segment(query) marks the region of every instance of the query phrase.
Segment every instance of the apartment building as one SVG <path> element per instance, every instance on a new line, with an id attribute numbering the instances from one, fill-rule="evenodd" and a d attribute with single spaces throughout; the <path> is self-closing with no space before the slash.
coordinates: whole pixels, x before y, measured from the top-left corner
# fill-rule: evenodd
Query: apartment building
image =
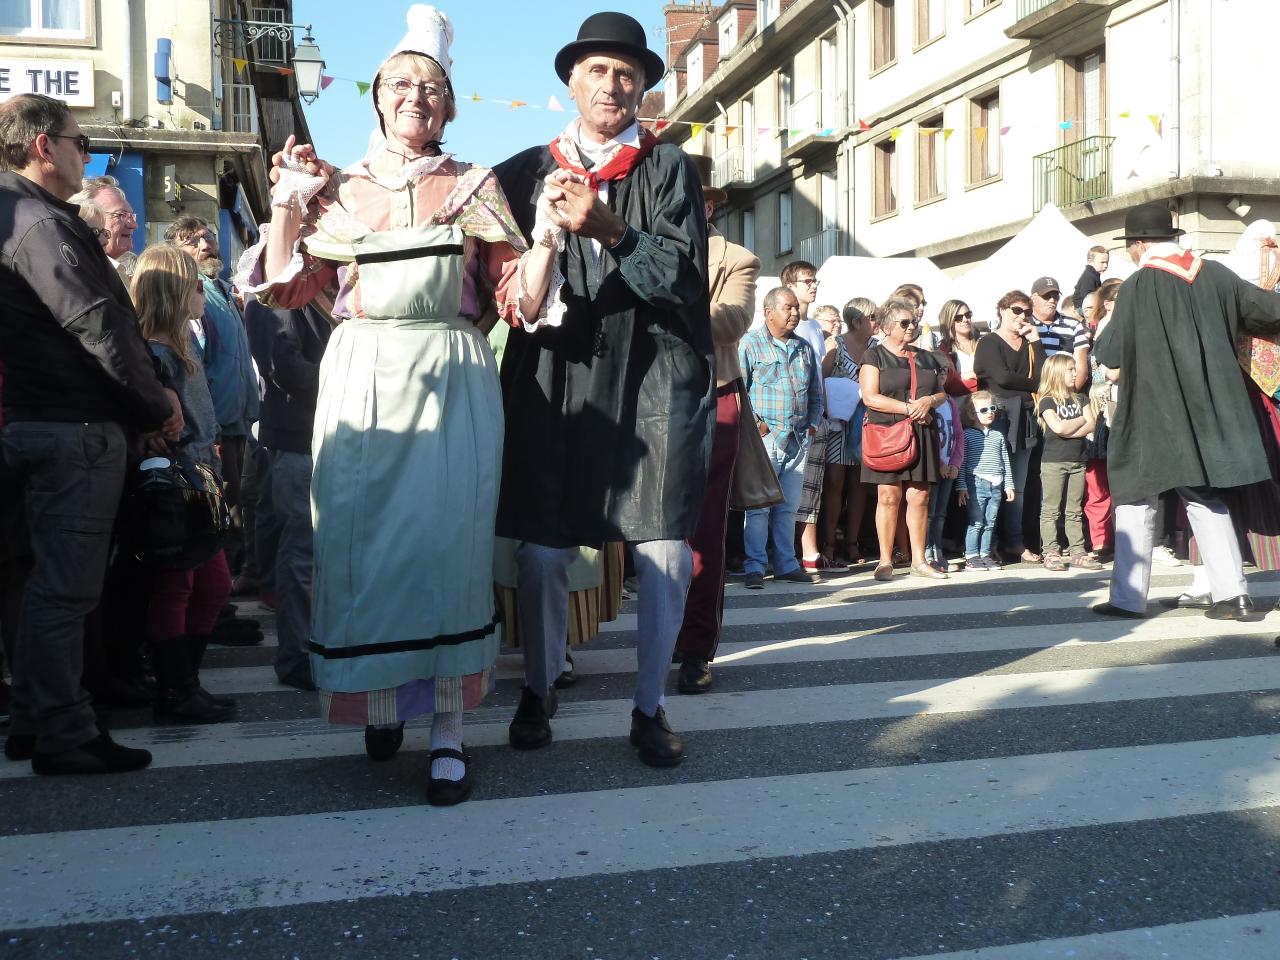
<path id="1" fill-rule="evenodd" d="M 1169 203 L 1196 250 L 1227 251 L 1248 221 L 1280 218 L 1280 131 L 1258 113 L 1256 95 L 1280 8 L 1273 0 L 786 0 L 733 0 L 722 5 L 668 5 L 668 30 L 695 15 L 704 26 L 669 53 L 660 136 L 714 158 L 715 178 L 731 195 L 719 218 L 726 236 L 754 248 L 767 275 L 798 256 L 820 264 L 830 255 L 927 256 L 953 274 L 971 267 L 1020 230 L 1046 203 L 1054 203 L 1083 232 L 1113 248 L 1127 208 L 1150 199 Z"/>
<path id="2" fill-rule="evenodd" d="M 217 226 L 224 260 L 229 264 L 257 237 L 256 225 L 269 216 L 267 163 L 291 132 L 309 140 L 293 69 L 296 50 L 290 2 L 223 0 L 14 0 L 0 4 L 0 101 L 23 92 L 39 92 L 66 100 L 91 141 L 91 173 L 109 173 L 119 180 L 139 219 L 133 242 L 137 251 L 161 238 L 167 225 L 180 215 L 197 215 Z"/>

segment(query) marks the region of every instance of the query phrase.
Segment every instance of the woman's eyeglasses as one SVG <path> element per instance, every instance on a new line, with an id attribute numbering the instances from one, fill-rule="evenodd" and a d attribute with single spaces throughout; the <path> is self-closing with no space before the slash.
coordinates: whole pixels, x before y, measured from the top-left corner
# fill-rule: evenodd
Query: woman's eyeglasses
<path id="1" fill-rule="evenodd" d="M 1008 308 L 1015 316 L 1022 316 L 1028 312 L 1028 309 L 1024 307 L 1015 305 Z"/>
<path id="2" fill-rule="evenodd" d="M 961 322 L 970 321 L 972 318 L 972 312 L 962 312 L 956 314 L 954 318 L 955 322 Z"/>
<path id="3" fill-rule="evenodd" d="M 427 100 L 437 101 L 441 99 L 446 95 L 446 90 L 437 84 L 428 82 L 420 82 L 416 83 L 406 78 L 393 77 L 382 81 L 385 89 L 397 96 L 406 96 L 415 88 L 420 91 Z"/>
<path id="4" fill-rule="evenodd" d="M 904 329 L 919 326 L 919 320 L 915 318 L 909 319 L 901 319 L 897 321 L 899 326 Z"/>
<path id="5" fill-rule="evenodd" d="M 984 406 L 980 407 L 976 407 L 975 412 L 980 415 L 986 414 L 994 411 L 997 409 L 993 406 Z"/>

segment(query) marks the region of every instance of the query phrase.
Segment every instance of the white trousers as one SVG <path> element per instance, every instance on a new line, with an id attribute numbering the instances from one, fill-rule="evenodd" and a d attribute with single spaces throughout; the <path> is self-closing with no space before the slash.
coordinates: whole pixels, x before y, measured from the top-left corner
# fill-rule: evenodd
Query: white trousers
<path id="1" fill-rule="evenodd" d="M 1227 508 L 1222 501 L 1179 489 L 1203 562 L 1203 574 L 1197 573 L 1196 586 L 1202 586 L 1206 576 L 1208 589 L 1214 603 L 1248 594 L 1237 537 Z M 1117 607 L 1139 613 L 1145 612 L 1151 572 L 1151 557 L 1155 536 L 1156 496 L 1140 502 L 1115 505 L 1115 555 L 1110 587 L 1110 602 Z"/>

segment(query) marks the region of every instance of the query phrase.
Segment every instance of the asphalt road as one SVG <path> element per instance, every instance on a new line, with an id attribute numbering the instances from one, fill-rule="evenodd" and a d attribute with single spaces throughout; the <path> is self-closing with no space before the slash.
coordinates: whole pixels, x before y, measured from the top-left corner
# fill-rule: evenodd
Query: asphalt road
<path id="1" fill-rule="evenodd" d="M 1277 960 L 1280 956 L 1280 648 L 1280 612 L 1257 624 L 1223 623 L 1157 606 L 1144 622 L 1098 620 L 1086 608 L 1104 594 L 1106 574 L 1056 574 L 1017 566 L 1003 573 L 874 583 L 867 570 L 817 586 L 730 587 L 714 692 L 690 698 L 670 691 L 668 715 L 687 740 L 688 760 L 671 771 L 644 768 L 626 742 L 634 664 L 634 604 L 576 657 L 580 682 L 563 695 L 552 747 L 527 755 L 506 747 L 506 728 L 520 691 L 518 655 L 502 656 L 497 690 L 466 722 L 478 782 L 473 800 L 450 810 L 424 806 L 428 729 L 412 725 L 397 759 L 378 765 L 365 758 L 361 732 L 319 723 L 313 698 L 274 683 L 270 611 L 242 603 L 269 631 L 264 647 L 210 651 L 205 686 L 240 701 L 235 724 L 157 729 L 143 710 L 109 717 L 116 739 L 153 749 L 156 763 L 142 774 L 82 779 L 36 778 L 23 763 L 0 763 L 0 958 L 535 958 L 592 960 L 797 958 L 997 960 Z M 1174 596 L 1190 577 L 1167 569 L 1153 579 L 1153 596 Z M 1255 599 L 1280 598 L 1280 577 L 1252 576 Z"/>

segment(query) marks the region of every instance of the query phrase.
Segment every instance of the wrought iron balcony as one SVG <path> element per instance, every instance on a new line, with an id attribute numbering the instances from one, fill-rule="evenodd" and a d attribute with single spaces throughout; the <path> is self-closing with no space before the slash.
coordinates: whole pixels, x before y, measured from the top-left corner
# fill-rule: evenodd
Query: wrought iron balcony
<path id="1" fill-rule="evenodd" d="M 712 186 L 726 190 L 730 185 L 750 179 L 744 172 L 744 151 L 742 145 L 729 147 L 713 160 Z"/>
<path id="2" fill-rule="evenodd" d="M 1115 138 L 1106 136 L 1091 136 L 1033 157 L 1033 212 L 1038 212 L 1050 201 L 1060 208 L 1110 196 L 1112 191 L 1111 148 Z"/>
<path id="3" fill-rule="evenodd" d="M 1111 6 L 1113 0 L 1018 0 L 1016 22 L 1004 31 L 1011 39 L 1036 39 L 1044 37 L 1076 22 L 1099 13 Z"/>
<path id="4" fill-rule="evenodd" d="M 839 255 L 839 230 L 835 228 L 827 228 L 814 235 L 801 239 L 799 247 L 799 257 L 819 267 L 829 258 Z"/>

